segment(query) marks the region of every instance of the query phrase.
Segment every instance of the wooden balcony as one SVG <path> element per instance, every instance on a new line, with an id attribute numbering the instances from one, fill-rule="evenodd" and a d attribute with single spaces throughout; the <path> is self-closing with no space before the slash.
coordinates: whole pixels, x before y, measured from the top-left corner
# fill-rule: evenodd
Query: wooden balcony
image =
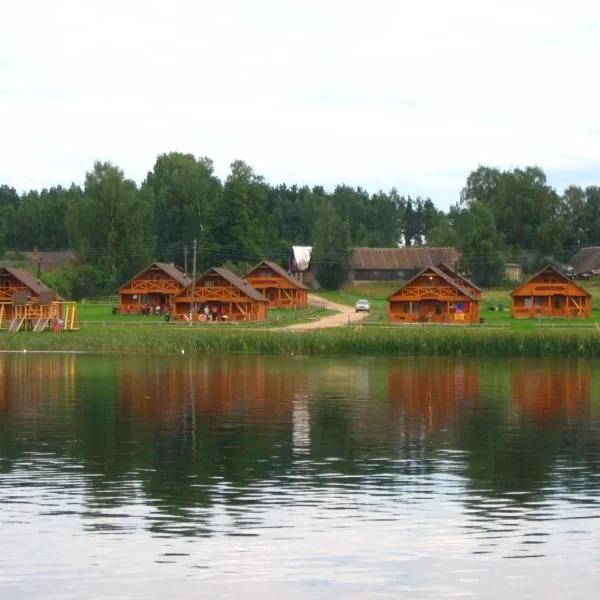
<path id="1" fill-rule="evenodd" d="M 178 293 L 183 287 L 171 279 L 159 279 L 155 280 L 133 280 L 128 287 L 119 290 L 119 294 L 137 294 L 141 295 L 150 293 L 173 294 Z"/>

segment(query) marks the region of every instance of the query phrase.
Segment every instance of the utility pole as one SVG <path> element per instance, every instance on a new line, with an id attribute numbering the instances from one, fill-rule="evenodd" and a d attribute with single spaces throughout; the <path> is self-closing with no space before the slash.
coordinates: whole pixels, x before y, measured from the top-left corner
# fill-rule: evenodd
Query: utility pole
<path id="1" fill-rule="evenodd" d="M 188 273 L 187 262 L 187 244 L 184 244 L 184 272 L 187 276 Z"/>
<path id="2" fill-rule="evenodd" d="M 38 248 L 37 244 L 34 248 L 34 257 L 36 261 L 37 265 L 37 277 L 38 281 L 40 280 L 41 272 L 41 255 Z"/>
<path id="3" fill-rule="evenodd" d="M 193 264 L 192 287 L 191 295 L 190 312 L 190 326 L 192 325 L 194 308 L 195 296 L 196 271 L 196 265 L 197 245 L 197 241 L 198 240 L 194 239 L 193 246 Z"/>

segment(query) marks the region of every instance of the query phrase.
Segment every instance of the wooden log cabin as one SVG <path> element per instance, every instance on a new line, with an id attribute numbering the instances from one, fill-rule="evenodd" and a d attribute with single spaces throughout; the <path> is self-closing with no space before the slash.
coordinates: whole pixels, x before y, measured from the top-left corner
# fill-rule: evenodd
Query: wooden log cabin
<path id="1" fill-rule="evenodd" d="M 213 267 L 197 278 L 194 284 L 191 284 L 173 298 L 173 314 L 176 319 L 188 320 L 191 312 L 193 321 L 211 320 L 224 321 L 264 321 L 267 317 L 267 309 L 268 301 L 262 294 L 228 269 Z"/>
<path id="2" fill-rule="evenodd" d="M 549 265 L 532 276 L 529 280 L 515 288 L 510 294 L 512 301 L 512 318 L 540 317 L 551 318 L 589 318 L 591 314 L 591 294 L 551 265 Z"/>
<path id="3" fill-rule="evenodd" d="M 78 329 L 76 303 L 67 301 L 29 272 L 21 269 L 10 267 L 1 267 L 0 272 L 0 328 L 7 328 L 11 332 L 17 332 L 24 327 L 40 333 L 55 322 L 61 323 L 61 327 L 66 330 Z"/>
<path id="4" fill-rule="evenodd" d="M 118 313 L 123 314 L 141 313 L 144 307 L 150 307 L 154 312 L 158 306 L 162 309 L 171 305 L 174 296 L 190 285 L 192 279 L 173 264 L 158 262 L 153 262 L 141 272 L 133 277 L 119 288 L 118 292 L 119 300 Z"/>
<path id="5" fill-rule="evenodd" d="M 286 272 L 285 270 L 275 263 L 270 261 L 264 261 L 251 268 L 245 275 L 243 279 L 249 284 L 264 295 L 269 304 L 269 308 L 306 308 L 308 299 L 308 288 L 302 283 Z"/>
<path id="6" fill-rule="evenodd" d="M 431 266 L 424 269 L 395 292 L 388 297 L 388 318 L 390 322 L 401 323 L 455 323 L 459 324 L 478 323 L 479 319 L 479 300 L 475 293 L 465 287 L 455 273 L 452 277 L 438 267 Z"/>

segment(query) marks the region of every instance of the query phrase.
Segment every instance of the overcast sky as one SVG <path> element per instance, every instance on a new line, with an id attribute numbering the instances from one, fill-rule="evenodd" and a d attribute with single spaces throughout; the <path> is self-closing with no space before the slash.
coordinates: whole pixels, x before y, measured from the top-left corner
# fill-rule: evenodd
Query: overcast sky
<path id="1" fill-rule="evenodd" d="M 180 151 L 213 158 L 217 173 L 224 178 L 233 159 L 243 159 L 270 182 L 321 184 L 329 188 L 343 182 L 373 191 L 397 187 L 400 193 L 429 195 L 443 209 L 456 200 L 468 173 L 480 164 L 506 168 L 536 163 L 546 170 L 553 185 L 600 183 L 600 4 L 599 0 L 542 1 L 434 0 L 420 2 L 397 0 L 117 0 L 90 3 L 79 0 L 24 0 L 3 3 L 0 21 L 0 181 L 21 190 L 81 181 L 96 159 L 114 162 L 140 184 L 160 152 Z"/>

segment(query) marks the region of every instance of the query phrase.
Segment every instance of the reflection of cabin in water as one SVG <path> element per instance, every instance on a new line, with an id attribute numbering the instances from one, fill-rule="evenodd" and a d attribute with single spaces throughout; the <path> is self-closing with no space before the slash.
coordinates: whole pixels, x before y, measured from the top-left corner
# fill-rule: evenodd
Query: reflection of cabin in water
<path id="1" fill-rule="evenodd" d="M 33 361 L 18 354 L 0 354 L 0 413 L 10 414 L 10 419 L 29 421 L 38 433 L 45 428 L 56 433 L 57 427 L 65 427 L 65 414 L 63 410 L 48 410 L 48 398 L 60 399 L 65 409 L 68 403 L 73 403 L 76 398 L 76 354 L 38 354 Z"/>
<path id="2" fill-rule="evenodd" d="M 189 286 L 173 297 L 173 310 L 175 318 L 189 320 L 190 311 L 194 321 L 205 320 L 204 310 L 207 309 L 211 320 L 246 321 L 264 321 L 267 317 L 267 306 L 268 302 L 262 294 L 228 269 L 213 267 L 197 278 L 195 283 Z"/>
<path id="3" fill-rule="evenodd" d="M 590 407 L 591 391 L 590 371 L 588 367 L 577 365 L 570 367 L 514 367 L 511 373 L 513 401 L 522 413 L 537 420 L 548 421 L 569 421 L 575 418 L 585 416 Z"/>
<path id="4" fill-rule="evenodd" d="M 118 292 L 119 298 L 119 305 L 118 309 L 121 314 L 140 313 L 144 305 L 163 307 L 171 304 L 173 296 L 177 294 L 191 283 L 191 279 L 173 264 L 154 262 L 146 267 L 143 271 L 133 277 L 119 288 Z"/>
<path id="5" fill-rule="evenodd" d="M 549 265 L 535 274 L 528 280 L 511 292 L 512 302 L 512 314 L 513 318 L 536 317 L 551 317 L 588 318 L 591 314 L 591 294 L 555 268 Z"/>
<path id="6" fill-rule="evenodd" d="M 293 277 L 277 264 L 270 261 L 263 261 L 252 268 L 245 274 L 244 279 L 253 287 L 264 295 L 269 302 L 269 308 L 305 308 L 307 305 L 308 288 L 297 279 Z"/>
<path id="7" fill-rule="evenodd" d="M 33 274 L 21 269 L 3 266 L 0 270 L 0 327 L 8 327 L 9 331 L 16 332 L 25 327 L 30 328 L 39 333 L 51 325 L 53 321 L 60 320 L 64 329 L 69 330 L 77 328 L 77 321 L 76 306 L 74 302 L 68 302 L 38 279 Z"/>
<path id="8" fill-rule="evenodd" d="M 421 426 L 439 430 L 450 426 L 455 421 L 458 411 L 469 406 L 478 399 L 480 387 L 479 365 L 471 363 L 455 363 L 451 360 L 437 359 L 428 364 L 418 365 L 411 361 L 390 361 L 388 371 L 388 394 L 390 406 L 393 414 L 404 417 L 410 429 L 418 431 Z"/>
<path id="9" fill-rule="evenodd" d="M 477 323 L 479 318 L 478 296 L 476 290 L 465 287 L 464 278 L 444 265 L 444 270 L 432 266 L 424 269 L 395 292 L 388 297 L 388 317 L 391 322 L 406 323 L 424 322 L 443 323 Z M 450 270 L 454 275 L 447 274 Z M 471 288 L 475 285 L 471 283 Z"/>
<path id="10" fill-rule="evenodd" d="M 244 419 L 248 417 L 265 423 L 274 419 L 288 423 L 291 430 L 293 419 L 293 404 L 290 399 L 296 397 L 306 397 L 308 390 L 308 374 L 305 368 L 285 369 L 261 357 L 238 357 L 231 356 L 221 359 L 211 359 L 200 363 L 196 360 L 183 361 L 172 359 L 152 361 L 145 369 L 140 369 L 139 357 L 121 357 L 118 363 L 118 394 L 120 409 L 152 422 L 166 425 L 179 426 L 184 414 L 190 419 L 193 412 L 196 417 L 208 420 L 239 415 Z"/>

